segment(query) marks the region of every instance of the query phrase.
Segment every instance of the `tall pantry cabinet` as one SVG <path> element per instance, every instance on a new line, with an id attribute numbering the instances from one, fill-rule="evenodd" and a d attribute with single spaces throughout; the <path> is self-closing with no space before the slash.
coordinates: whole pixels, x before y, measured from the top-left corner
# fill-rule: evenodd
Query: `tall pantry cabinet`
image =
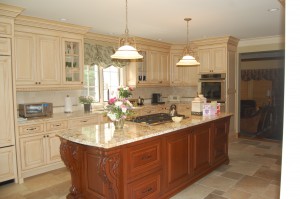
<path id="1" fill-rule="evenodd" d="M 0 125 L 1 129 L 0 134 L 0 182 L 1 182 L 13 179 L 17 182 L 17 178 L 15 141 L 14 116 L 15 112 L 14 105 L 14 91 L 13 78 L 12 55 L 12 44 L 14 33 L 14 18 L 23 10 L 13 6 L 7 6 L 3 4 L 0 4 L 0 111 Z"/>

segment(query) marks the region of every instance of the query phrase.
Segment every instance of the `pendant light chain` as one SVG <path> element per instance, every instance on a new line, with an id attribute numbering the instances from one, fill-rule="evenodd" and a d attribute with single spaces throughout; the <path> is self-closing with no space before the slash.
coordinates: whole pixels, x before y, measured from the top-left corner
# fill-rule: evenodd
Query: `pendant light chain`
<path id="1" fill-rule="evenodd" d="M 175 65 L 178 66 L 195 66 L 195 67 L 200 65 L 200 63 L 192 56 L 193 52 L 189 45 L 189 24 L 188 24 L 191 19 L 192 18 L 184 18 L 184 19 L 187 23 L 187 45 L 184 49 L 184 55 L 180 61 L 179 59 L 179 62 Z"/>
<path id="2" fill-rule="evenodd" d="M 128 2 L 129 1 L 125 0 L 126 4 L 126 10 L 125 14 L 126 20 L 125 35 L 119 38 L 119 46 L 120 46 L 116 52 L 110 57 L 113 59 L 129 60 L 132 59 L 142 59 L 143 57 L 137 50 L 135 46 L 136 46 L 136 43 L 134 37 L 129 37 L 128 20 Z"/>
<path id="3" fill-rule="evenodd" d="M 186 22 L 187 20 L 187 52 L 189 55 L 189 26 L 188 25 L 189 21 L 187 18 Z"/>

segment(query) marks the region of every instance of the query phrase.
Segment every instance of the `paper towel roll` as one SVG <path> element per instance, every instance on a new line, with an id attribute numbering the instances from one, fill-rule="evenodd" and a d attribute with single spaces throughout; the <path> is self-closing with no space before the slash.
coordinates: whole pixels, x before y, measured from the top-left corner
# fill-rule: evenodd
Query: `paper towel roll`
<path id="1" fill-rule="evenodd" d="M 72 111 L 72 101 L 70 97 L 69 96 L 68 94 L 65 98 L 65 102 L 64 111 L 66 113 L 71 113 Z"/>

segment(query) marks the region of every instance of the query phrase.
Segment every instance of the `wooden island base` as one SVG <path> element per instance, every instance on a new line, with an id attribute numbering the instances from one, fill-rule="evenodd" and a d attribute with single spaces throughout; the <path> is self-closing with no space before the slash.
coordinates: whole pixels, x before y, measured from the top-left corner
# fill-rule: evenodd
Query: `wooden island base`
<path id="1" fill-rule="evenodd" d="M 229 122 L 230 116 L 222 118 L 176 131 L 112 148 L 108 149 L 79 144 L 60 137 L 61 143 L 60 150 L 62 158 L 65 164 L 70 171 L 72 180 L 72 185 L 67 198 L 104 199 L 130 199 L 151 198 L 155 199 L 162 198 L 168 198 L 182 190 L 209 173 L 222 164 L 229 164 L 228 151 L 228 142 Z"/>

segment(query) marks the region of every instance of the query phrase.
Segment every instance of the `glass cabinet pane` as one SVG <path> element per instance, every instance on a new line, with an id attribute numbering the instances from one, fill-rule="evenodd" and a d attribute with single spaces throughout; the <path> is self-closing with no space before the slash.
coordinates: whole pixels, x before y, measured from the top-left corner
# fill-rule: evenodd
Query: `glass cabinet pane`
<path id="1" fill-rule="evenodd" d="M 81 84 L 82 80 L 82 74 L 81 76 L 82 69 L 80 65 L 80 59 L 81 61 L 80 52 L 80 42 L 72 41 L 64 41 L 64 47 L 65 55 L 64 59 L 65 69 L 65 81 L 69 83 L 77 84 Z"/>
<path id="2" fill-rule="evenodd" d="M 144 51 L 139 51 L 140 54 L 143 55 L 143 59 L 141 60 L 136 61 L 138 62 L 137 65 L 138 69 L 137 67 L 138 73 L 138 81 L 141 82 L 146 81 L 147 79 L 147 73 L 146 58 L 146 52 Z"/>

